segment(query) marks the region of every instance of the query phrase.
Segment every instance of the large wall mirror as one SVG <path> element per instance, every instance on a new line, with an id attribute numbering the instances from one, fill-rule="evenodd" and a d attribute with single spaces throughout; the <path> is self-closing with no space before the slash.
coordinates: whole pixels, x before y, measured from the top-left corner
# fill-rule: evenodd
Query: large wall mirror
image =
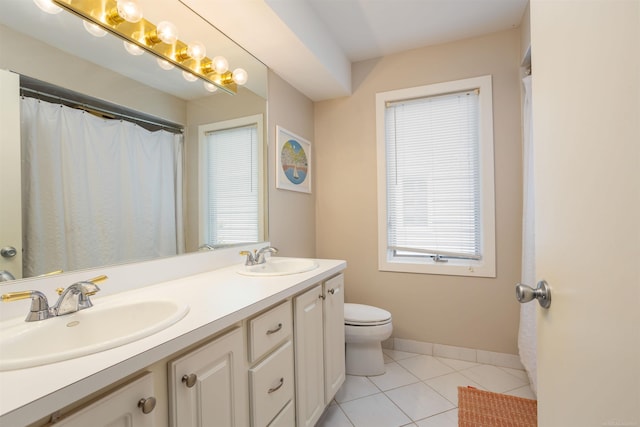
<path id="1" fill-rule="evenodd" d="M 267 188 L 266 159 L 267 69 L 263 64 L 178 0 L 137 0 L 143 8 L 145 19 L 155 23 L 170 19 L 178 29 L 180 40 L 201 42 L 207 49 L 207 57 L 223 56 L 228 60 L 230 69 L 243 68 L 248 74 L 248 82 L 233 95 L 220 90 L 212 92 L 200 81 L 187 81 L 179 68 L 168 70 L 161 68 L 156 57 L 147 52 L 138 56 L 131 55 L 124 48 L 122 40 L 111 34 L 101 37 L 90 35 L 80 18 L 66 11 L 55 14 L 44 13 L 32 0 L 5 0 L 0 18 L 0 69 L 20 75 L 21 87 L 17 103 L 26 98 L 49 103 L 70 98 L 76 109 L 91 113 L 95 102 L 106 111 L 112 110 L 142 123 L 151 122 L 153 126 L 173 128 L 169 131 L 181 137 L 180 156 L 175 171 L 180 177 L 178 193 L 182 193 L 176 218 L 176 233 L 181 240 L 174 253 L 148 254 L 130 254 L 126 259 L 76 267 L 49 265 L 40 269 L 22 268 L 23 261 L 8 257 L 0 257 L 0 270 L 10 271 L 16 278 L 36 276 L 60 269 L 65 271 L 147 260 L 156 257 L 171 256 L 243 242 L 207 241 L 204 207 L 215 197 L 215 192 L 203 190 L 202 140 L 208 136 L 201 131 L 217 124 L 245 122 L 252 117 L 259 125 L 245 135 L 258 139 L 255 151 L 242 152 L 232 146 L 241 159 L 227 174 L 232 175 L 239 169 L 245 168 L 243 160 L 250 163 L 258 178 L 251 183 L 258 193 L 258 231 L 247 242 L 267 240 Z M 22 242 L 9 241 L 16 228 L 4 211 L 12 203 L 2 195 L 2 222 L 0 226 L 0 248 L 15 246 L 20 256 L 23 251 Z M 18 193 L 25 194 L 24 184 L 17 178 L 24 175 L 24 141 L 21 158 L 14 159 L 14 163 L 22 163 L 22 169 L 16 166 L 11 185 L 3 181 L 3 191 L 11 191 L 9 187 L 23 187 Z M 104 175 L 115 174 L 118 169 L 98 158 L 88 161 Z M 110 118 L 108 114 L 98 114 L 102 120 L 123 120 L 121 116 Z M 100 236 L 86 236 L 87 247 L 98 240 Z M 46 229 L 38 232 L 45 239 L 56 240 L 56 235 L 46 236 Z M 24 200 L 20 207 L 20 219 L 25 217 Z M 28 236 L 29 230 L 21 230 L 21 237 Z M 130 241 L 142 240 L 132 233 Z M 76 199 L 75 205 L 82 205 L 86 201 Z M 5 91 L 0 90 L 0 97 L 8 96 Z M 37 212 L 45 218 L 50 212 Z M 4 168 L 8 159 L 2 158 Z"/>

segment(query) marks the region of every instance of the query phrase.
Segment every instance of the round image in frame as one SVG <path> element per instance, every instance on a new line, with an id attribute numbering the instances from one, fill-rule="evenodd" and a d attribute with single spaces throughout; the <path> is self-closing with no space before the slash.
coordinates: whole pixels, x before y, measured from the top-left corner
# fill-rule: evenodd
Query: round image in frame
<path id="1" fill-rule="evenodd" d="M 304 182 L 307 176 L 308 166 L 308 161 L 307 156 L 302 146 L 295 139 L 290 139 L 284 143 L 280 154 L 281 158 L 281 163 L 284 174 L 291 183 L 298 185 Z"/>

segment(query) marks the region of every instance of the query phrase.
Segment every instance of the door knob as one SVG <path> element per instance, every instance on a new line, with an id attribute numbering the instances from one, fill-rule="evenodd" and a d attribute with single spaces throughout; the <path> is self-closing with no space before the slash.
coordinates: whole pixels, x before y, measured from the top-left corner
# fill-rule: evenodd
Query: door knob
<path id="1" fill-rule="evenodd" d="M 0 255 L 5 258 L 10 258 L 14 257 L 17 253 L 17 249 L 11 246 L 7 246 L 0 249 Z"/>
<path id="2" fill-rule="evenodd" d="M 537 299 L 541 307 L 548 309 L 551 303 L 551 291 L 549 285 L 544 279 L 538 282 L 536 290 L 528 286 L 520 283 L 516 285 L 516 298 L 521 303 L 525 303 Z"/>

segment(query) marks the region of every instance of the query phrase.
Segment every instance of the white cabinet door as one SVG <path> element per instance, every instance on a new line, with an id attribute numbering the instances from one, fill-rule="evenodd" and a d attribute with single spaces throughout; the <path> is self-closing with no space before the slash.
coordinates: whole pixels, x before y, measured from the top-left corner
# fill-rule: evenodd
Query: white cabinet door
<path id="1" fill-rule="evenodd" d="M 296 426 L 301 427 L 314 426 L 320 417 L 325 407 L 323 352 L 323 299 L 322 287 L 319 285 L 295 298 L 294 303 L 295 316 L 294 327 L 296 389 L 297 419 Z"/>
<path id="2" fill-rule="evenodd" d="M 152 375 L 148 373 L 142 377 L 121 387 L 88 406 L 59 421 L 55 425 L 59 427 L 151 427 L 155 426 L 153 411 L 145 415 L 139 405 L 139 401 L 153 397 L 154 393 Z"/>
<path id="3" fill-rule="evenodd" d="M 224 427 L 228 426 L 238 427 L 248 425 L 247 373 L 245 368 L 244 359 L 243 333 L 240 327 L 223 336 L 169 363 L 168 367 L 169 373 L 168 381 L 169 385 L 170 418 L 172 426 L 177 427 Z"/>
<path id="4" fill-rule="evenodd" d="M 344 275 L 340 274 L 324 283 L 324 352 L 325 386 L 325 404 L 329 404 L 345 380 L 345 359 L 344 294 Z"/>

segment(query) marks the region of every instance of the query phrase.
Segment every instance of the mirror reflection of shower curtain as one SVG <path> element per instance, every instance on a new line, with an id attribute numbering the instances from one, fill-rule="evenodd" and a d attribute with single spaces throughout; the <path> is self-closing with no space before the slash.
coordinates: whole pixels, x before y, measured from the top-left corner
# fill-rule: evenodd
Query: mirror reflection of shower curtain
<path id="1" fill-rule="evenodd" d="M 526 76 L 523 80 L 524 89 L 523 122 L 524 127 L 523 144 L 523 237 L 521 282 L 535 287 L 536 280 L 535 271 L 534 208 L 533 152 L 532 116 L 531 101 L 531 76 Z M 529 376 L 532 390 L 537 394 L 537 345 L 536 310 L 538 304 L 530 303 L 521 305 L 520 322 L 518 338 L 518 343 L 520 358 Z"/>
<path id="2" fill-rule="evenodd" d="M 182 136 L 163 131 L 151 132 L 127 121 L 102 119 L 83 111 L 30 98 L 21 98 L 21 133 L 22 147 L 24 274 L 29 277 L 60 269 L 67 271 L 174 255 L 183 249 L 181 226 L 182 211 Z"/>

